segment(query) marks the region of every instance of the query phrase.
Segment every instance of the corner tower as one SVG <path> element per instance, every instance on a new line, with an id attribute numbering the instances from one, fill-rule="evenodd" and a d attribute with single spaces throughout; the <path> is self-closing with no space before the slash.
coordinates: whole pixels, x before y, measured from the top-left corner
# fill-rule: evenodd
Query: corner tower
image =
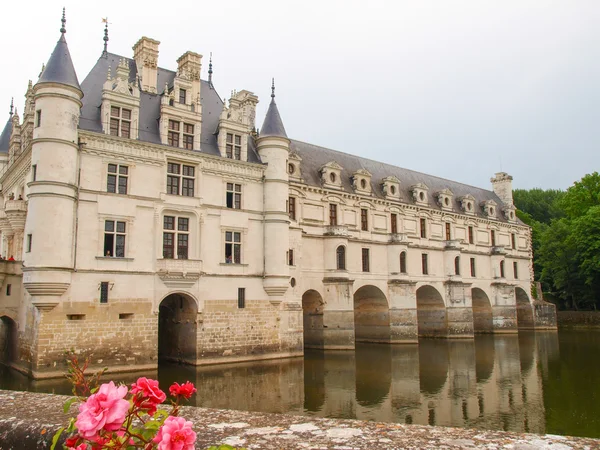
<path id="1" fill-rule="evenodd" d="M 74 255 L 76 202 L 78 194 L 78 125 L 83 94 L 77 78 L 65 37 L 65 14 L 63 8 L 61 35 L 40 78 L 33 88 L 34 109 L 35 113 L 31 156 L 32 176 L 29 184 L 28 209 L 25 231 L 27 242 L 24 263 L 24 286 L 32 298 L 32 303 L 41 311 L 49 311 L 60 303 L 60 298 L 69 288 L 74 267 Z"/>

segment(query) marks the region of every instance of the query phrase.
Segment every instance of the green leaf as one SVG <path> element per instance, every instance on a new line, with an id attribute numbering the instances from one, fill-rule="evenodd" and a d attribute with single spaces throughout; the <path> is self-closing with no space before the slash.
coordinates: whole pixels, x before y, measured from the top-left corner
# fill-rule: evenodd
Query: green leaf
<path id="1" fill-rule="evenodd" d="M 65 414 L 69 412 L 71 405 L 79 399 L 76 397 L 73 397 L 64 402 L 63 411 Z"/>
<path id="2" fill-rule="evenodd" d="M 52 444 L 50 448 L 50 450 L 54 450 L 60 437 L 63 432 L 65 428 L 64 427 L 60 427 L 54 435 L 52 439 Z"/>
<path id="3" fill-rule="evenodd" d="M 68 434 L 74 431 L 76 419 L 75 418 L 71 418 L 69 421 L 69 424 L 66 430 Z"/>

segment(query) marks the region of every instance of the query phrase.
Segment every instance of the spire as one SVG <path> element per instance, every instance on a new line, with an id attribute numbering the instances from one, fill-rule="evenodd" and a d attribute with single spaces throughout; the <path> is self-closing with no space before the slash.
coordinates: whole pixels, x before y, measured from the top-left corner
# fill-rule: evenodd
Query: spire
<path id="1" fill-rule="evenodd" d="M 212 52 L 210 52 L 209 66 L 208 75 L 208 81 L 209 85 L 212 89 L 213 86 L 212 81 L 212 72 L 213 74 L 212 65 Z"/>
<path id="2" fill-rule="evenodd" d="M 11 100 L 9 116 L 12 117 L 13 113 L 14 103 L 14 98 L 15 97 L 11 98 Z"/>
<path id="3" fill-rule="evenodd" d="M 61 35 L 38 81 L 38 83 L 57 83 L 73 87 L 79 90 L 81 90 L 72 61 L 65 37 L 66 30 L 65 27 L 66 21 L 64 7 L 63 9 L 63 16 L 61 20 L 62 26 L 60 30 Z"/>
<path id="4" fill-rule="evenodd" d="M 103 18 L 102 20 L 105 24 L 103 42 L 104 40 L 104 46 L 102 56 L 107 59 L 107 45 L 109 40 L 108 33 L 108 18 Z"/>
<path id="5" fill-rule="evenodd" d="M 271 136 L 277 136 L 287 138 L 287 135 L 279 112 L 277 106 L 275 102 L 275 91 L 274 80 L 273 78 L 271 89 L 272 90 L 271 97 L 272 99 L 267 112 L 263 123 L 260 132 L 260 137 Z"/>

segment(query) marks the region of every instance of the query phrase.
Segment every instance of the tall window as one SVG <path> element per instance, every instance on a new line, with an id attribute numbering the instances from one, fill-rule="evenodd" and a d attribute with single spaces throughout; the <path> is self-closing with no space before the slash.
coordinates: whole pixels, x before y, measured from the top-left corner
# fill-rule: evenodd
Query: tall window
<path id="1" fill-rule="evenodd" d="M 114 136 L 118 136 L 126 138 L 130 138 L 131 124 L 131 110 L 119 107 L 111 106 L 110 130 L 110 134 Z"/>
<path id="2" fill-rule="evenodd" d="M 451 240 L 451 224 L 448 222 L 446 222 L 445 225 L 445 236 L 447 241 Z"/>
<path id="3" fill-rule="evenodd" d="M 186 102 L 186 90 L 184 89 L 179 89 L 179 103 L 181 104 L 185 104 Z"/>
<path id="4" fill-rule="evenodd" d="M 104 245 L 104 256 L 109 257 L 125 257 L 125 249 L 126 223 L 123 221 L 105 220 Z"/>
<path id="5" fill-rule="evenodd" d="M 164 216 L 163 225 L 163 258 L 168 259 L 174 259 L 176 254 L 177 259 L 188 259 L 189 239 L 190 230 L 189 227 L 189 218 L 184 217 Z"/>
<path id="6" fill-rule="evenodd" d="M 35 165 L 32 165 L 32 181 L 36 181 L 37 177 L 37 164 L 33 164 Z"/>
<path id="7" fill-rule="evenodd" d="M 496 246 L 496 241 L 495 230 L 491 230 L 490 232 L 491 242 L 491 246 Z"/>
<path id="8" fill-rule="evenodd" d="M 404 251 L 400 253 L 400 272 L 403 273 L 407 273 L 406 258 L 406 251 Z"/>
<path id="9" fill-rule="evenodd" d="M 428 273 L 428 255 L 424 253 L 422 255 L 422 273 L 425 275 L 429 274 Z"/>
<path id="10" fill-rule="evenodd" d="M 296 198 L 294 197 L 289 197 L 288 206 L 289 212 L 289 216 L 291 220 L 296 220 Z"/>
<path id="11" fill-rule="evenodd" d="M 42 111 L 37 109 L 35 119 L 36 127 L 40 127 L 41 125 Z"/>
<path id="12" fill-rule="evenodd" d="M 362 248 L 362 271 L 364 272 L 368 272 L 370 271 L 369 262 L 369 249 L 367 248 Z"/>
<path id="13" fill-rule="evenodd" d="M 337 205 L 335 204 L 330 204 L 329 207 L 329 223 L 332 227 L 333 226 L 337 225 Z"/>
<path id="14" fill-rule="evenodd" d="M 109 282 L 100 282 L 100 303 L 108 303 Z"/>
<path id="15" fill-rule="evenodd" d="M 336 265 L 338 270 L 345 270 L 346 268 L 346 256 L 345 247 L 341 245 L 337 247 L 336 252 Z"/>
<path id="16" fill-rule="evenodd" d="M 474 242 L 474 231 L 473 226 L 469 226 L 468 229 L 468 240 L 470 244 L 473 244 Z"/>
<path id="17" fill-rule="evenodd" d="M 242 309 L 245 308 L 245 288 L 238 288 L 238 308 Z"/>
<path id="18" fill-rule="evenodd" d="M 505 265 L 504 260 L 502 261 L 500 261 L 500 276 L 501 278 L 505 278 Z"/>
<path id="19" fill-rule="evenodd" d="M 391 213 L 391 233 L 397 233 L 398 227 L 397 228 L 398 223 L 397 218 L 397 214 L 393 213 Z"/>
<path id="20" fill-rule="evenodd" d="M 289 266 L 293 266 L 294 264 L 294 251 L 293 249 L 289 249 L 288 254 L 288 264 Z"/>
<path id="21" fill-rule="evenodd" d="M 180 141 L 182 144 L 183 148 L 193 150 L 194 134 L 194 125 L 169 119 L 168 124 L 168 130 L 167 139 L 168 145 L 175 147 L 180 147 Z"/>
<path id="22" fill-rule="evenodd" d="M 516 236 L 513 232 L 511 235 L 511 243 L 512 249 L 516 249 L 517 248 L 516 243 Z"/>
<path id="23" fill-rule="evenodd" d="M 112 193 L 127 194 L 128 182 L 128 166 L 122 165 L 112 164 L 108 164 L 107 185 L 107 192 Z"/>
<path id="24" fill-rule="evenodd" d="M 225 236 L 225 259 L 226 263 L 241 264 L 241 232 L 226 231 Z"/>
<path id="25" fill-rule="evenodd" d="M 241 184 L 227 183 L 226 188 L 227 186 L 226 193 L 226 204 L 227 208 L 237 209 L 241 209 L 241 188 L 242 188 Z"/>
<path id="26" fill-rule="evenodd" d="M 427 234 L 426 233 L 426 220 L 425 218 L 421 218 L 420 221 L 420 237 L 422 238 L 426 238 Z"/>
<path id="27" fill-rule="evenodd" d="M 183 125 L 183 148 L 190 150 L 193 150 L 194 146 L 193 144 L 194 140 L 194 125 L 185 123 Z"/>
<path id="28" fill-rule="evenodd" d="M 31 252 L 32 246 L 32 234 L 27 234 L 27 239 L 26 252 Z"/>
<path id="29" fill-rule="evenodd" d="M 176 163 L 168 163 L 167 168 L 167 194 L 187 196 L 194 197 L 195 172 L 195 167 Z"/>
<path id="30" fill-rule="evenodd" d="M 179 147 L 180 125 L 180 122 L 172 120 L 168 120 L 168 145 L 176 147 Z"/>
<path id="31" fill-rule="evenodd" d="M 226 156 L 232 159 L 241 160 L 241 135 L 231 133 L 227 133 L 226 138 Z"/>
<path id="32" fill-rule="evenodd" d="M 364 231 L 368 231 L 368 210 L 366 209 L 361 209 L 361 230 Z"/>
<path id="33" fill-rule="evenodd" d="M 515 280 L 518 279 L 518 264 L 515 260 L 513 263 L 513 268 L 514 278 Z"/>
<path id="34" fill-rule="evenodd" d="M 475 277 L 476 276 L 475 263 L 475 258 L 470 258 L 470 267 L 471 277 Z"/>
<path id="35" fill-rule="evenodd" d="M 454 261 L 455 275 L 460 275 L 460 257 L 458 256 L 456 256 Z"/>

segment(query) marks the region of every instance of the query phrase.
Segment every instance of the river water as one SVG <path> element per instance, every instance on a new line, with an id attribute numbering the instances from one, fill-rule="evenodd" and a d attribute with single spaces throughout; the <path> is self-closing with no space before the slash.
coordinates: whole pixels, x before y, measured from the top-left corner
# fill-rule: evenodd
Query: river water
<path id="1" fill-rule="evenodd" d="M 600 437 L 600 330 L 549 332 L 521 332 L 517 335 L 483 335 L 471 340 L 421 340 L 419 345 L 394 345 L 358 344 L 355 351 L 325 351 L 307 350 L 304 358 L 197 368 L 175 365 L 162 365 L 157 372 L 143 373 L 149 377 L 158 377 L 164 391 L 174 381 L 193 381 L 199 390 L 191 403 L 197 406 L 368 420 L 595 437 Z M 3 367 L 0 371 L 0 388 L 68 394 L 71 387 L 63 380 L 32 381 L 12 370 Z M 137 373 L 109 377 L 115 380 L 131 382 L 141 375 Z"/>

